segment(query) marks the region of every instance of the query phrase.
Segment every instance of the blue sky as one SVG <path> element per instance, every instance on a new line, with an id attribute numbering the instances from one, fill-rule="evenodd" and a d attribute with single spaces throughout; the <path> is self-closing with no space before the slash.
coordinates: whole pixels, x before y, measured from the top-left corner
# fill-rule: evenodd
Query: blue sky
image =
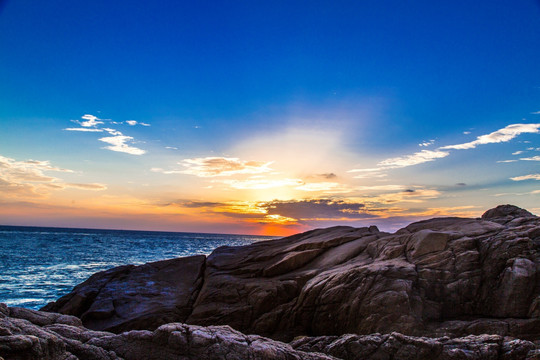
<path id="1" fill-rule="evenodd" d="M 4 1 L 0 11 L 0 155 L 6 159 L 0 202 L 6 223 L 21 224 L 238 232 L 284 232 L 344 222 L 360 226 L 367 220 L 393 229 L 410 220 L 433 215 L 475 215 L 501 201 L 537 209 L 538 137 L 540 102 L 540 5 L 539 1 L 477 2 L 320 1 L 234 2 L 133 1 L 51 2 Z M 238 188 L 238 180 L 271 174 L 272 190 Z M 409 157 L 407 166 L 381 165 L 386 161 L 422 152 L 433 151 L 421 162 Z M 510 128 L 466 149 L 445 147 L 467 143 L 517 123 L 531 126 Z M 404 203 L 399 191 L 431 191 L 431 195 Z M 15 167 L 46 176 L 39 182 L 13 173 Z M 314 217 L 302 216 L 307 204 L 326 211 Z M 195 174 L 195 167 L 221 166 L 222 172 Z M 298 212 L 284 211 L 273 201 L 297 203 Z M 365 201 L 393 193 L 402 200 Z M 359 169 L 379 169 L 368 177 L 356 178 Z M 31 168 L 29 160 L 47 161 L 50 167 Z M 94 190 L 72 187 L 64 184 L 94 184 Z M 119 204 L 140 210 L 125 215 Z M 82 126 L 92 115 L 100 124 Z M 318 174 L 335 174 L 323 182 Z M 23 207 L 32 217 L 17 215 Z M 79 127 L 97 131 L 65 130 Z M 311 184 L 310 191 L 296 189 Z M 510 179 L 532 175 L 523 181 Z"/>

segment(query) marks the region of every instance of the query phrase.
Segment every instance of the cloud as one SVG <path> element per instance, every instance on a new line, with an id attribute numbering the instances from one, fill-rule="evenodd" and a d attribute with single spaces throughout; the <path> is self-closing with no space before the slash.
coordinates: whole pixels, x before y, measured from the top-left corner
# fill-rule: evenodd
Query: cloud
<path id="1" fill-rule="evenodd" d="M 354 178 L 362 179 L 365 178 L 381 178 L 386 177 L 389 175 L 383 171 L 386 169 L 353 169 L 348 171 L 349 172 L 361 172 L 361 174 L 355 175 Z"/>
<path id="2" fill-rule="evenodd" d="M 95 127 L 100 124 L 101 124 L 105 123 L 95 116 L 88 114 L 84 114 L 81 118 L 86 121 L 72 120 L 72 121 L 86 128 Z"/>
<path id="3" fill-rule="evenodd" d="M 540 156 L 536 155 L 538 156 L 536 156 L 525 158 L 520 158 L 520 160 L 531 161 L 540 161 Z"/>
<path id="4" fill-rule="evenodd" d="M 68 131 L 72 131 L 87 132 L 103 132 L 103 130 L 102 129 L 92 128 L 66 128 L 62 130 Z"/>
<path id="5" fill-rule="evenodd" d="M 103 190 L 107 187 L 102 184 L 80 184 L 66 183 L 56 177 L 45 174 L 45 172 L 50 172 L 73 173 L 72 170 L 62 168 L 54 166 L 48 161 L 32 160 L 20 161 L 0 155 L 0 193 L 2 197 L 11 198 L 39 198 L 45 196 L 54 190 L 61 190 L 69 187 L 87 190 Z"/>
<path id="6" fill-rule="evenodd" d="M 95 183 L 91 183 L 87 184 L 83 183 L 67 183 L 66 182 L 65 187 L 75 188 L 84 190 L 99 191 L 106 190 L 107 186 L 103 184 Z"/>
<path id="7" fill-rule="evenodd" d="M 453 150 L 471 149 L 475 148 L 479 145 L 483 144 L 507 142 L 513 139 L 523 133 L 540 133 L 540 124 L 512 124 L 489 134 L 478 136 L 476 140 L 465 143 L 440 147 L 435 150 L 423 150 L 410 155 L 405 155 L 387 159 L 379 162 L 375 168 L 353 169 L 349 170 L 350 173 L 361 173 L 353 177 L 356 178 L 365 178 L 382 177 L 386 176 L 386 171 L 391 169 L 402 168 L 436 160 L 437 159 L 447 157 L 450 153 L 446 150 L 455 149 Z M 514 162 L 510 160 L 497 161 L 500 162 Z M 427 143 L 423 143 L 419 146 L 422 146 Z M 513 154 L 516 156 L 519 152 Z"/>
<path id="8" fill-rule="evenodd" d="M 496 162 L 498 163 L 508 163 L 517 162 L 518 160 L 513 159 L 511 160 L 502 160 Z"/>
<path id="9" fill-rule="evenodd" d="M 119 131 L 115 129 L 109 128 L 103 128 L 103 130 L 114 136 L 124 135 Z"/>
<path id="10" fill-rule="evenodd" d="M 439 158 L 443 158 L 449 155 L 449 152 L 442 151 L 438 150 L 423 150 L 410 155 L 402 156 L 398 157 L 390 158 L 380 162 L 378 165 L 383 168 L 398 168 L 410 166 L 432 161 Z"/>
<path id="11" fill-rule="evenodd" d="M 295 188 L 297 190 L 312 192 L 321 191 L 327 193 L 347 193 L 353 190 L 349 189 L 341 184 L 336 182 L 319 182 L 317 183 L 305 183 Z"/>
<path id="12" fill-rule="evenodd" d="M 276 200 L 264 203 L 260 206 L 266 210 L 268 215 L 278 215 L 290 218 L 302 220 L 327 219 L 356 218 L 370 218 L 375 216 L 366 212 L 366 206 L 362 203 L 348 202 L 344 200 L 324 199 L 309 199 L 307 200 L 296 200 L 282 201 Z"/>
<path id="13" fill-rule="evenodd" d="M 431 145 L 434 144 L 435 140 L 428 140 L 430 141 L 425 141 L 419 144 L 417 144 L 421 147 L 426 147 Z"/>
<path id="14" fill-rule="evenodd" d="M 199 158 L 185 159 L 181 162 L 179 164 L 188 168 L 186 170 L 178 171 L 175 170 L 163 173 L 180 173 L 194 175 L 200 177 L 211 177 L 230 176 L 238 174 L 257 174 L 266 173 L 273 170 L 269 167 L 273 162 L 244 161 L 237 158 L 217 157 L 206 157 L 204 158 Z"/>
<path id="15" fill-rule="evenodd" d="M 540 111 L 535 111 L 537 112 L 533 112 L 530 114 L 540 115 Z"/>
<path id="16" fill-rule="evenodd" d="M 478 136 L 476 140 L 470 142 L 459 144 L 454 145 L 450 145 L 439 148 L 443 150 L 452 149 L 456 149 L 460 150 L 465 149 L 471 149 L 484 144 L 507 142 L 513 139 L 519 135 L 523 133 L 540 133 L 540 124 L 512 124 L 489 134 Z"/>
<path id="17" fill-rule="evenodd" d="M 139 125 L 148 127 L 151 126 L 150 124 L 142 122 L 139 122 L 135 120 L 128 120 L 124 121 L 129 125 L 132 126 Z"/>
<path id="18" fill-rule="evenodd" d="M 472 133 L 469 131 L 465 131 L 464 130 L 463 134 L 467 135 Z"/>
<path id="19" fill-rule="evenodd" d="M 127 142 L 133 141 L 133 137 L 129 136 L 121 135 L 116 135 L 118 136 L 104 137 L 97 140 L 110 144 L 111 145 L 104 148 L 112 151 L 121 152 L 133 155 L 142 155 L 146 153 L 146 151 L 142 149 L 128 145 Z"/>
<path id="20" fill-rule="evenodd" d="M 507 196 L 515 196 L 532 195 L 536 195 L 540 194 L 540 190 L 534 190 L 532 191 L 520 193 L 499 193 L 491 195 L 492 196 L 496 197 Z"/>
<path id="21" fill-rule="evenodd" d="M 302 185 L 303 181 L 299 179 L 287 179 L 258 179 L 236 180 L 223 180 L 215 181 L 226 184 L 235 189 L 265 189 L 279 187 L 291 186 L 295 186 Z"/>
<path id="22" fill-rule="evenodd" d="M 120 131 L 109 127 L 98 128 L 97 126 L 104 123 L 102 120 L 93 115 L 87 114 L 81 117 L 85 121 L 73 120 L 72 121 L 82 126 L 81 128 L 65 128 L 64 130 L 70 131 L 87 132 L 106 132 L 113 136 L 109 137 L 102 137 L 97 140 L 110 144 L 111 145 L 104 148 L 108 150 L 127 153 L 133 155 L 143 155 L 147 151 L 127 144 L 134 141 L 134 138 L 130 136 L 126 136 Z M 128 120 L 125 122 L 132 126 L 137 124 L 138 122 L 134 120 Z M 149 124 L 139 123 L 144 126 L 150 126 Z M 110 121 L 110 123 L 121 124 L 121 123 Z"/>
<path id="23" fill-rule="evenodd" d="M 519 176 L 510 178 L 511 180 L 516 181 L 533 180 L 540 180 L 540 174 L 528 174 L 530 175 Z"/>
<path id="24" fill-rule="evenodd" d="M 422 150 L 413 154 L 391 158 L 389 158 L 378 163 L 376 168 L 356 169 L 349 170 L 350 173 L 362 173 L 353 177 L 359 178 L 386 177 L 385 171 L 387 170 L 406 167 L 432 161 L 439 158 L 443 158 L 449 155 L 449 152 L 437 150 Z"/>
<path id="25" fill-rule="evenodd" d="M 425 201 L 425 200 L 437 198 L 442 194 L 438 190 L 432 189 L 414 188 L 416 189 L 404 189 L 398 192 L 386 193 L 375 195 L 365 196 L 359 199 L 363 202 L 373 207 L 375 206 L 379 206 L 382 204 L 392 204 L 405 202 L 414 203 L 421 203 Z"/>
<path id="26" fill-rule="evenodd" d="M 373 186 L 359 186 L 355 188 L 356 190 L 361 191 L 395 191 L 404 190 L 406 186 L 400 185 L 375 185 Z"/>
<path id="27" fill-rule="evenodd" d="M 525 151 L 516 151 L 511 154 L 513 155 L 518 155 L 523 153 Z"/>
<path id="28" fill-rule="evenodd" d="M 316 178 L 320 178 L 324 179 L 329 180 L 337 178 L 337 176 L 336 174 L 331 172 L 332 173 L 326 173 L 316 174 L 309 177 Z"/>

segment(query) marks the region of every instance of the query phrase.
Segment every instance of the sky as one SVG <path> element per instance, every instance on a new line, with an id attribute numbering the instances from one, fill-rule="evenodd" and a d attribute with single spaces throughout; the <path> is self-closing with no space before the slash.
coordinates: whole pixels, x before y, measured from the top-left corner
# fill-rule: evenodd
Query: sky
<path id="1" fill-rule="evenodd" d="M 440 216 L 477 217 L 495 205 L 511 203 L 540 215 L 540 2 L 531 0 L 501 1 L 226 1 L 58 1 L 0 0 L 0 225 L 16 225 L 280 235 L 336 225 L 375 226 L 392 232 L 413 221 Z"/>

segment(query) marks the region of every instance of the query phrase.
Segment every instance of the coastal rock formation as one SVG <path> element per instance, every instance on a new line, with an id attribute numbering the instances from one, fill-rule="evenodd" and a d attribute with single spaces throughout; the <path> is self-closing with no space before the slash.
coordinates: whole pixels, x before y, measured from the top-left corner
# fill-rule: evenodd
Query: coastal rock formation
<path id="1" fill-rule="evenodd" d="M 69 315 L 80 317 L 86 327 L 117 332 L 135 329 L 154 329 L 163 324 L 174 322 L 184 322 L 192 311 L 193 303 L 202 283 L 202 276 L 204 272 L 205 256 L 201 255 L 154 262 L 139 266 L 127 265 L 94 274 L 82 285 L 75 288 L 73 292 L 57 301 L 54 305 L 54 311 Z M 53 310 L 53 306 L 49 303 L 43 310 Z"/>
<path id="2" fill-rule="evenodd" d="M 428 359 L 432 360 L 467 359 L 526 359 L 531 360 L 540 358 L 540 349 L 536 344 L 524 340 L 504 338 L 498 335 L 471 335 L 460 338 L 443 338 L 413 337 L 394 332 L 390 334 L 352 335 L 313 337 L 307 337 L 295 340 L 290 344 L 297 350 L 324 353 L 343 360 L 372 359 Z"/>
<path id="3" fill-rule="evenodd" d="M 120 334 L 94 331 L 84 328 L 76 317 L 16 308 L 10 308 L 0 303 L 0 359 L 11 360 L 144 360 L 157 359 L 162 360 L 197 359 L 220 360 L 226 359 L 235 360 L 251 359 L 256 360 L 330 360 L 336 358 L 316 353 L 308 353 L 293 349 L 290 345 L 254 335 L 245 335 L 226 326 L 201 327 L 175 323 L 164 325 L 152 332 L 145 330 L 127 332 Z"/>
<path id="4" fill-rule="evenodd" d="M 338 227 L 315 230 L 281 239 L 256 243 L 242 247 L 221 247 L 194 266 L 185 266 L 186 259 L 169 260 L 172 271 L 161 277 L 159 268 L 151 275 L 165 282 L 155 282 L 152 293 L 145 292 L 143 284 L 132 295 L 129 283 L 142 284 L 147 271 L 141 267 L 119 268 L 95 275 L 55 303 L 46 306 L 45 310 L 80 316 L 84 325 L 95 330 L 119 331 L 130 329 L 154 329 L 162 323 L 178 321 L 199 325 L 228 325 L 237 330 L 288 341 L 299 335 L 317 336 L 326 335 L 388 333 L 397 332 L 411 336 L 450 337 L 489 334 L 535 340 L 540 338 L 540 219 L 524 210 L 507 204 L 487 211 L 480 219 L 452 218 L 438 218 L 414 223 L 392 234 L 381 232 L 375 227 L 364 228 Z M 181 293 L 180 312 L 171 311 L 170 302 L 155 301 L 161 292 L 169 294 Z M 151 314 L 164 314 L 163 319 L 144 316 L 149 303 L 153 304 Z M 155 269 L 155 264 L 147 264 L 145 269 Z"/>
<path id="5" fill-rule="evenodd" d="M 175 323 L 163 325 L 154 331 L 136 330 L 119 334 L 94 331 L 84 328 L 77 317 L 17 308 L 10 308 L 0 303 L 0 359 L 13 360 L 162 360 L 176 359 L 239 360 L 249 359 L 254 360 L 315 360 L 392 359 L 396 360 L 423 359 L 453 360 L 458 359 L 477 360 L 494 359 L 503 360 L 522 359 L 529 360 L 538 359 L 540 351 L 536 345 L 529 341 L 505 338 L 495 335 L 470 336 L 463 338 L 417 338 L 395 333 L 385 335 L 377 334 L 360 336 L 352 335 L 300 338 L 288 344 L 254 335 L 245 335 L 227 326 L 215 326 L 205 327 Z"/>

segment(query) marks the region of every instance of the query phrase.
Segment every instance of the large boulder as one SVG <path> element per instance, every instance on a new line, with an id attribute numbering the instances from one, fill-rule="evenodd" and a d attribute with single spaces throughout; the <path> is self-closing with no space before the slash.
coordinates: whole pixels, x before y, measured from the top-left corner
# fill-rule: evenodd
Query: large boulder
<path id="1" fill-rule="evenodd" d="M 166 303 L 162 306 L 145 289 L 141 282 L 134 292 L 130 284 L 131 275 L 116 276 L 114 281 L 106 280 L 107 274 L 96 275 L 55 304 L 46 306 L 47 310 L 80 316 L 84 325 L 96 330 L 120 331 L 135 328 L 153 329 L 161 322 L 179 321 L 199 325 L 228 325 L 242 332 L 253 333 L 287 341 L 298 335 L 314 336 L 397 332 L 413 336 L 459 336 L 493 334 L 531 340 L 540 339 L 540 219 L 524 210 L 507 205 L 487 211 L 481 219 L 439 218 L 414 223 L 392 234 L 381 232 L 375 227 L 364 228 L 338 227 L 315 230 L 281 239 L 256 243 L 242 247 L 222 247 L 215 250 L 206 260 L 200 259 L 187 281 L 180 281 L 186 274 L 179 265 L 162 277 L 177 285 L 177 291 L 190 295 L 188 301 L 181 302 L 183 311 L 173 315 Z M 152 303 L 152 317 L 141 316 L 138 309 L 146 309 L 146 303 Z M 149 270 L 139 267 L 128 271 L 140 275 Z M 120 311 L 116 304 L 122 304 L 131 311 Z M 127 272 L 124 267 L 110 272 Z M 153 270 L 156 277 L 163 270 Z M 187 261 L 175 258 L 172 263 Z"/>
<path id="2" fill-rule="evenodd" d="M 137 266 L 129 265 L 115 268 L 95 274 L 86 281 L 75 287 L 73 291 L 55 302 L 45 306 L 42 310 L 47 311 L 54 311 L 65 314 L 80 317 L 85 326 L 93 329 L 119 332 L 136 329 L 146 329 L 153 330 L 163 324 L 171 322 L 185 321 L 192 311 L 192 307 L 202 284 L 206 258 L 201 255 L 182 258 L 160 261 Z"/>

